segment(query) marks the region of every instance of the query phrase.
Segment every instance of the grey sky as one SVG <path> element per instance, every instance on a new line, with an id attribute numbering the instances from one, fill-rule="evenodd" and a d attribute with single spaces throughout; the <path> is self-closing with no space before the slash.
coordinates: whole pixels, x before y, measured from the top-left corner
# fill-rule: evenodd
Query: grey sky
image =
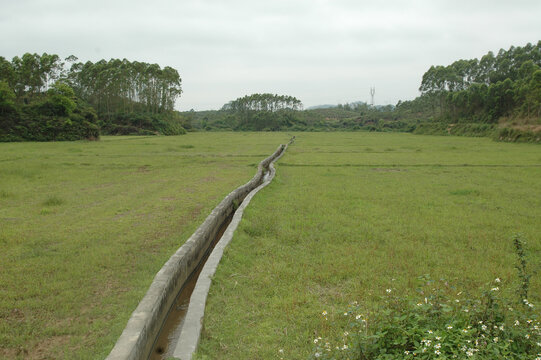
<path id="1" fill-rule="evenodd" d="M 422 74 L 432 65 L 448 64 L 458 59 L 478 58 L 487 52 L 541 41 L 541 0 L 490 1 L 478 0 L 429 1 L 301 0 L 164 0 L 144 1 L 96 0 L 90 1 L 62 0 L 0 0 L 0 56 L 10 59 L 26 52 L 55 53 L 63 57 L 74 54 L 82 61 L 117 58 L 149 62 L 176 68 L 182 77 L 184 93 L 177 103 L 177 109 L 217 109 L 230 100 L 255 92 L 269 92 L 296 96 L 307 106 L 328 103 L 342 103 L 360 100 L 368 102 L 370 86 L 376 86 L 376 104 L 391 103 L 416 98 Z"/>

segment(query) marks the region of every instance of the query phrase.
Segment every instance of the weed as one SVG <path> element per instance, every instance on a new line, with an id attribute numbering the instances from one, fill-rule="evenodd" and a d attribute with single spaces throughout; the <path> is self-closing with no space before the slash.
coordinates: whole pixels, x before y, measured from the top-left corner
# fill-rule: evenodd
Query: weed
<path id="1" fill-rule="evenodd" d="M 55 195 L 51 196 L 50 196 L 41 204 L 44 206 L 58 206 L 64 204 L 64 200 L 61 198 Z"/>
<path id="2" fill-rule="evenodd" d="M 523 299 L 528 299 L 529 286 L 531 274 L 527 273 L 527 256 L 525 248 L 525 243 L 520 234 L 516 234 L 513 238 L 513 242 L 517 258 L 516 268 L 518 273 L 519 282 L 518 293 L 520 295 L 519 302 L 521 303 L 525 301 L 527 306 L 527 300 Z"/>
<path id="3" fill-rule="evenodd" d="M 53 214 L 54 212 L 53 210 L 46 208 L 40 210 L 40 215 L 46 215 Z"/>
<path id="4" fill-rule="evenodd" d="M 477 190 L 471 189 L 462 189 L 458 190 L 454 190 L 449 192 L 450 195 L 467 196 L 471 195 L 475 196 L 479 196 L 480 194 L 481 193 Z"/>
<path id="5" fill-rule="evenodd" d="M 381 301 L 383 308 L 374 313 L 367 313 L 356 303 L 351 304 L 343 313 L 347 323 L 346 328 L 330 339 L 315 338 L 312 359 L 357 359 L 361 360 L 396 359 L 494 359 L 498 358 L 513 359 L 531 359 L 539 353 L 541 338 L 540 324 L 531 308 L 514 308 L 514 304 L 501 295 L 504 290 L 504 282 L 499 277 L 490 283 L 478 298 L 465 296 L 462 291 L 456 292 L 446 280 L 434 281 L 424 276 L 419 279 L 422 283 L 417 300 L 406 297 L 396 296 L 393 289 L 387 289 Z"/>
<path id="6" fill-rule="evenodd" d="M 533 310 L 534 306 L 528 299 L 528 291 L 530 275 L 527 271 L 526 251 L 520 235 L 514 235 L 513 240 L 517 257 L 517 273 L 520 285 L 518 293 L 513 291 L 511 297 L 504 296 L 504 283 L 499 277 L 479 291 L 480 297 L 469 297 L 452 287 L 446 280 L 432 281 L 429 275 L 420 276 L 421 287 L 417 290 L 420 297 L 416 299 L 406 296 L 397 296 L 390 287 L 380 302 L 384 307 L 370 314 L 361 309 L 356 301 L 342 314 L 347 317 L 347 327 L 342 336 L 335 335 L 333 339 L 327 341 L 319 337 L 313 340 L 315 347 L 311 357 L 321 359 L 357 359 L 361 360 L 398 358 L 405 359 L 467 359 L 471 357 L 482 359 L 530 359 L 539 355 L 541 344 L 541 326 Z M 324 310 L 323 315 L 326 322 L 328 313 Z M 515 307 L 517 299 L 521 306 Z"/>

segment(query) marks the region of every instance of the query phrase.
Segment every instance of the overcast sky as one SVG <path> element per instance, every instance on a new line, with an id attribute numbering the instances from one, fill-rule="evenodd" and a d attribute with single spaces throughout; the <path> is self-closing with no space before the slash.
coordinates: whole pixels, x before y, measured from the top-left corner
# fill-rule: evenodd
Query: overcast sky
<path id="1" fill-rule="evenodd" d="M 145 1 L 95 0 L 89 1 L 65 0 L 0 0 L 0 55 L 8 59 L 26 52 L 55 53 L 64 58 L 72 54 L 82 61 L 119 58 L 155 63 L 177 69 L 182 77 L 183 93 L 176 106 L 180 110 L 196 110 L 217 109 L 230 100 L 256 92 L 268 92 L 296 96 L 307 106 L 370 100 L 369 87 L 376 86 L 375 103 L 384 104 L 415 98 L 424 72 L 432 65 L 447 65 L 458 59 L 479 58 L 487 52 L 541 41 L 541 0 L 527 0 L 416 0 L 333 0 L 163 0 Z"/>

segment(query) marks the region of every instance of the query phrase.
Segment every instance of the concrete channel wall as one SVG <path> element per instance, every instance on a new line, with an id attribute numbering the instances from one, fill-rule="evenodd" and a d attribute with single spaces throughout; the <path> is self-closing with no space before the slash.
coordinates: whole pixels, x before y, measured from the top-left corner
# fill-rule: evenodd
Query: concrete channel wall
<path id="1" fill-rule="evenodd" d="M 275 175 L 275 171 L 272 161 L 269 166 L 263 182 L 246 196 L 236 211 L 230 223 L 222 236 L 205 263 L 200 274 L 190 299 L 188 309 L 183 324 L 182 329 L 173 353 L 173 358 L 183 360 L 191 360 L 193 355 L 197 348 L 199 343 L 202 328 L 206 302 L 214 274 L 221 259 L 225 249 L 231 241 L 236 230 L 242 218 L 244 210 L 248 205 L 257 192 L 269 184 L 273 179 Z M 279 159 L 284 153 L 287 147 L 284 150 L 274 161 Z"/>
<path id="2" fill-rule="evenodd" d="M 157 274 L 151 284 L 149 289 L 131 316 L 126 327 L 106 360 L 132 360 L 147 359 L 168 312 L 178 293 L 185 283 L 189 276 L 200 262 L 212 241 L 216 236 L 221 224 L 231 215 L 246 196 L 263 182 L 264 175 L 270 164 L 285 151 L 286 145 L 280 145 L 274 153 L 259 164 L 256 175 L 247 183 L 234 190 L 224 198 L 220 204 L 216 206 L 200 227 L 192 235 L 165 264 Z"/>

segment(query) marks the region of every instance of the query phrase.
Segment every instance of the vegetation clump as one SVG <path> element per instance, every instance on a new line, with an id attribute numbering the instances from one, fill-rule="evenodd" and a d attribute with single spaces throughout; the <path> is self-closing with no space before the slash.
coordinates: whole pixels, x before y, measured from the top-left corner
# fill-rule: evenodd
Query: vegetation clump
<path id="1" fill-rule="evenodd" d="M 518 291 L 510 287 L 511 294 L 505 294 L 506 282 L 498 277 L 484 289 L 479 297 L 469 296 L 464 291 L 459 291 L 445 280 L 433 281 L 428 274 L 418 278 L 421 286 L 417 289 L 418 297 L 415 299 L 396 295 L 393 288 L 386 289 L 382 299 L 383 309 L 371 313 L 363 311 L 357 302 L 352 303 L 343 314 L 347 323 L 346 330 L 331 341 L 318 337 L 313 340 L 315 347 L 311 358 L 322 359 L 502 359 L 541 359 L 541 324 L 537 319 L 533 304 L 528 300 L 529 276 L 526 270 L 526 258 L 523 240 L 517 235 L 513 240 L 518 258 L 516 267 L 518 271 Z M 325 321 L 329 321 L 327 312 L 323 311 L 322 315 Z"/>
<path id="2" fill-rule="evenodd" d="M 91 139 L 97 139 L 101 134 L 156 134 L 173 135 L 184 134 L 190 126 L 189 121 L 174 110 L 174 103 L 182 92 L 180 76 L 176 70 L 167 66 L 162 69 L 159 65 L 115 59 L 84 63 L 78 62 L 76 57 L 71 56 L 62 61 L 58 55 L 25 53 L 22 57 L 15 56 L 11 62 L 0 56 L 0 141 L 49 141 Z"/>

